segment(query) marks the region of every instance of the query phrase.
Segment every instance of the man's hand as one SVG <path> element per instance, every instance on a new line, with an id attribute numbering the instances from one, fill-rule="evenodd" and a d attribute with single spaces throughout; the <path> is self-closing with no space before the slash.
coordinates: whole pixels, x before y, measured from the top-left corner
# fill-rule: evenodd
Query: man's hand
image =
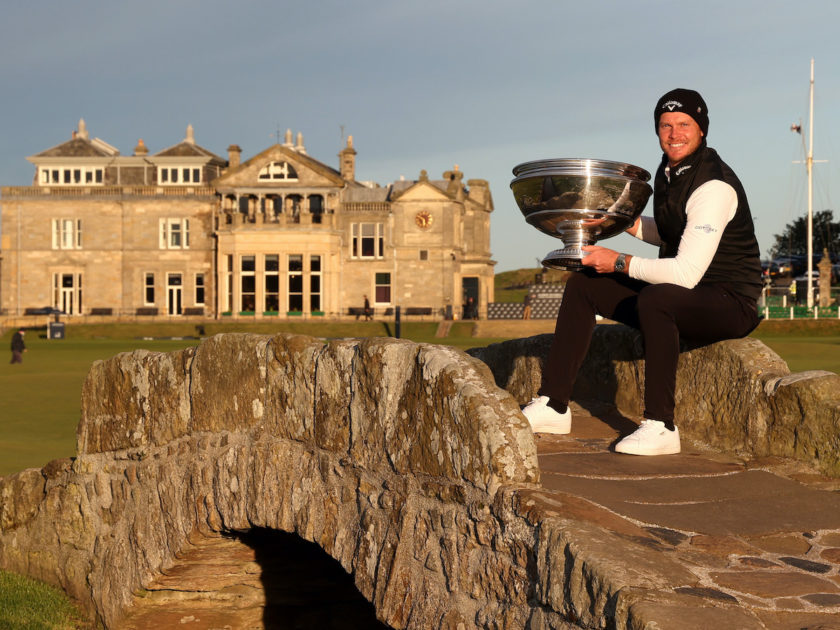
<path id="1" fill-rule="evenodd" d="M 595 245 L 581 247 L 581 249 L 588 254 L 581 261 L 584 266 L 588 266 L 593 268 L 599 273 L 610 273 L 614 271 L 616 259 L 618 258 L 619 253 L 613 250 Z"/>

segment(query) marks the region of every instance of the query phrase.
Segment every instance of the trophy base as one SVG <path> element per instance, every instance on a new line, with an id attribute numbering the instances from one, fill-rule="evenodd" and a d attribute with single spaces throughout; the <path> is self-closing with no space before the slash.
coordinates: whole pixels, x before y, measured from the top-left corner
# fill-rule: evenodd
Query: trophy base
<path id="1" fill-rule="evenodd" d="M 582 258 L 587 254 L 578 247 L 568 247 L 552 251 L 543 259 L 541 264 L 545 267 L 562 270 L 577 271 L 583 269 Z"/>

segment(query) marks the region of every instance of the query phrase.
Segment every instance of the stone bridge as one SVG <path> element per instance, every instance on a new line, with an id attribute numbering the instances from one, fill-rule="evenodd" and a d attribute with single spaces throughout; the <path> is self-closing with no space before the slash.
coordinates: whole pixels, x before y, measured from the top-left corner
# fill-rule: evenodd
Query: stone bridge
<path id="1" fill-rule="evenodd" d="M 634 565 L 638 556 L 615 557 L 619 538 L 577 520 L 541 486 L 534 437 L 518 407 L 534 394 L 550 336 L 536 337 L 470 351 L 482 360 L 450 348 L 389 339 L 324 341 L 302 336 L 229 334 L 210 338 L 197 347 L 166 355 L 137 350 L 94 365 L 84 385 L 76 457 L 0 479 L 0 566 L 62 587 L 105 627 L 118 629 L 137 592 L 177 561 L 178 555 L 196 536 L 278 529 L 315 543 L 351 574 L 359 592 L 374 605 L 378 617 L 393 628 L 658 628 L 655 603 L 663 597 L 689 611 L 711 606 L 703 600 L 668 593 L 656 564 Z M 789 375 L 786 365 L 757 341 L 742 340 L 684 353 L 681 358 L 679 404 L 700 410 L 683 431 L 726 449 L 748 449 L 796 457 L 838 475 L 838 404 L 826 392 L 837 392 L 836 374 Z M 578 385 L 578 395 L 599 398 L 637 414 L 643 370 L 637 336 L 620 326 L 600 326 Z"/>

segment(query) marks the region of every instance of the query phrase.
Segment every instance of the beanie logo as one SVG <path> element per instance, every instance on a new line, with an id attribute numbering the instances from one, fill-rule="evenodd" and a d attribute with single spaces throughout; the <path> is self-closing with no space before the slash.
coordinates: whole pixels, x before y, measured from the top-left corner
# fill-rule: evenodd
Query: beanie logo
<path id="1" fill-rule="evenodd" d="M 691 165 L 684 165 L 675 171 L 675 176 L 679 176 L 687 170 L 691 168 L 693 166 Z"/>
<path id="2" fill-rule="evenodd" d="M 668 110 L 673 112 L 677 108 L 682 108 L 683 104 L 675 100 L 671 100 L 664 103 L 662 107 L 663 109 L 667 108 Z"/>

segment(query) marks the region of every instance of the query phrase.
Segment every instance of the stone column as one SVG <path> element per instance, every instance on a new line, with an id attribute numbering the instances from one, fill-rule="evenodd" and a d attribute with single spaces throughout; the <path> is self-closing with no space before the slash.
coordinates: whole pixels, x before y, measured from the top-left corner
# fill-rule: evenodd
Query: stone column
<path id="1" fill-rule="evenodd" d="M 831 279 L 831 262 L 828 250 L 824 248 L 823 253 L 823 257 L 817 266 L 819 271 L 819 307 L 826 307 L 830 306 L 832 302 L 830 289 Z"/>
<path id="2" fill-rule="evenodd" d="M 301 202 L 301 209 L 300 213 L 302 225 L 312 225 L 312 216 L 310 212 L 309 197 L 308 195 L 303 195 Z"/>
<path id="3" fill-rule="evenodd" d="M 258 195 L 254 201 L 255 207 L 255 223 L 258 225 L 262 225 L 264 221 L 265 205 L 265 195 Z"/>

